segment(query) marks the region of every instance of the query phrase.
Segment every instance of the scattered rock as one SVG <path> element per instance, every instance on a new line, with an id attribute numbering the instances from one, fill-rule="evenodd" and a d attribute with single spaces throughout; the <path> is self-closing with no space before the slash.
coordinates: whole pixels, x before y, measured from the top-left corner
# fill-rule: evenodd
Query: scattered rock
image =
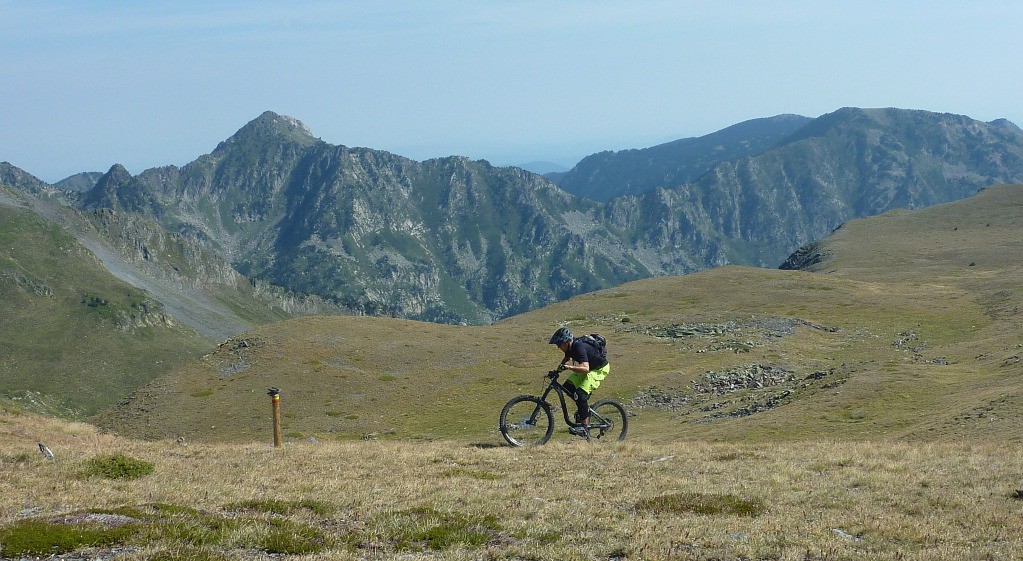
<path id="1" fill-rule="evenodd" d="M 792 381 L 796 377 L 792 373 L 780 368 L 758 364 L 751 364 L 730 369 L 720 372 L 707 371 L 700 379 L 692 381 L 695 393 L 700 394 L 710 393 L 720 395 L 744 389 L 766 388 L 783 384 Z"/>
<path id="2" fill-rule="evenodd" d="M 31 507 L 23 510 L 18 513 L 18 516 L 23 518 L 33 516 L 39 513 L 43 510 L 42 507 Z"/>
<path id="3" fill-rule="evenodd" d="M 54 455 L 50 449 L 42 442 L 38 442 L 38 446 L 45 459 L 51 461 L 55 461 Z"/>
<path id="4" fill-rule="evenodd" d="M 842 538 L 855 542 L 861 541 L 861 538 L 857 537 L 846 532 L 840 529 L 832 529 L 832 532 L 836 535 Z"/>
<path id="5" fill-rule="evenodd" d="M 802 392 L 832 388 L 842 385 L 847 381 L 850 367 L 845 365 L 827 370 L 816 371 L 803 377 L 787 369 L 771 365 L 749 364 L 717 372 L 709 371 L 691 382 L 691 387 L 683 390 L 653 387 L 641 389 L 631 401 L 631 406 L 638 409 L 651 408 L 679 413 L 682 417 L 703 413 L 695 422 L 707 422 L 727 418 L 743 417 L 766 411 L 785 404 Z"/>
<path id="6" fill-rule="evenodd" d="M 640 462 L 640 465 L 643 465 L 663 462 L 671 460 L 675 457 L 673 456 L 665 456 L 653 460 L 645 461 Z"/>
<path id="7" fill-rule="evenodd" d="M 98 524 L 108 528 L 113 528 L 138 523 L 138 519 L 128 516 L 115 514 L 86 512 L 84 513 L 72 514 L 50 519 L 50 522 L 56 524 L 78 525 L 85 524 Z"/>

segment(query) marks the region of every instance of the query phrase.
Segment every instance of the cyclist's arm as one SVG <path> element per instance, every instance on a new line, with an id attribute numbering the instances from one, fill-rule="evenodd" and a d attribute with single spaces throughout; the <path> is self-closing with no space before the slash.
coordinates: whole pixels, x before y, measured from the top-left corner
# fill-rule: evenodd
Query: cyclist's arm
<path id="1" fill-rule="evenodd" d="M 565 368 L 574 372 L 583 373 L 588 373 L 590 370 L 588 362 L 578 362 L 570 365 L 566 363 Z"/>

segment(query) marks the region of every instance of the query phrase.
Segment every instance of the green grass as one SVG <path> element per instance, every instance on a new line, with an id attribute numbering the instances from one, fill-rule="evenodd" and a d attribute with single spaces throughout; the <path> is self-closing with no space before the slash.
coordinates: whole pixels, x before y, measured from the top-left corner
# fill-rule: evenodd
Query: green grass
<path id="1" fill-rule="evenodd" d="M 481 547 L 497 537 L 497 533 L 502 529 L 495 515 L 475 515 L 458 512 L 443 512 L 427 507 L 421 507 L 383 514 L 376 522 L 383 530 L 383 538 L 393 543 L 396 550 L 442 550 L 456 547 L 472 549 Z"/>
<path id="2" fill-rule="evenodd" d="M 0 530 L 0 552 L 9 557 L 58 555 L 88 547 L 103 546 L 123 543 L 138 530 L 132 525 L 109 528 L 101 524 L 81 523 L 66 524 L 41 520 L 23 520 Z"/>
<path id="3" fill-rule="evenodd" d="M 151 462 L 129 457 L 122 454 L 115 454 L 96 457 L 89 460 L 86 464 L 83 473 L 86 477 L 102 477 L 107 479 L 126 480 L 138 479 L 154 473 L 155 465 Z"/>
<path id="4" fill-rule="evenodd" d="M 167 545 L 155 558 L 222 559 L 226 550 L 232 548 L 256 549 L 274 555 L 305 555 L 319 552 L 338 543 L 336 538 L 313 525 L 297 520 L 285 518 L 227 517 L 169 505 L 144 505 L 140 507 L 123 507 L 115 510 L 122 518 L 118 519 L 104 518 L 107 514 L 94 511 L 69 516 L 64 519 L 32 519 L 20 521 L 0 530 L 0 553 L 10 556 L 63 554 L 87 548 L 138 545 L 155 543 Z M 77 522 L 73 520 L 101 520 L 101 522 Z M 326 512 L 318 509 L 317 515 Z M 228 506 L 229 511 L 238 509 Z"/>
<path id="5" fill-rule="evenodd" d="M 253 545 L 269 554 L 286 555 L 306 555 L 320 552 L 332 545 L 330 538 L 325 532 L 313 526 L 296 521 L 271 519 L 267 523 L 267 532 Z"/>
<path id="6" fill-rule="evenodd" d="M 4 386 L 0 393 L 26 409 L 69 417 L 89 416 L 125 398 L 124 391 L 149 381 L 172 368 L 197 358 L 208 343 L 193 333 L 161 320 L 162 307 L 146 294 L 113 278 L 96 260 L 65 231 L 28 212 L 0 205 L 0 264 L 0 351 L 11 358 L 3 367 Z"/>

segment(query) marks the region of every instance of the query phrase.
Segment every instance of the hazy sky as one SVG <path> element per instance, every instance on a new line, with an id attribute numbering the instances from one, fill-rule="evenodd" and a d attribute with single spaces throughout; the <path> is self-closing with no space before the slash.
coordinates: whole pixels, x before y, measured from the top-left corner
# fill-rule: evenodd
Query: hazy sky
<path id="1" fill-rule="evenodd" d="M 1016 1 L 627 1 L 277 1 L 197 2 L 77 1 L 0 1 L 0 161 L 7 161 L 51 183 L 80 171 L 104 171 L 119 162 L 134 174 L 154 166 L 183 165 L 208 152 L 266 109 L 298 118 L 325 142 L 386 150 L 419 160 L 460 154 L 505 165 L 546 159 L 569 166 L 592 152 L 645 147 L 684 137 L 703 135 L 748 119 L 791 113 L 815 117 L 844 106 L 909 108 L 963 114 L 985 121 L 1003 117 L 1023 126 L 1023 2 Z"/>

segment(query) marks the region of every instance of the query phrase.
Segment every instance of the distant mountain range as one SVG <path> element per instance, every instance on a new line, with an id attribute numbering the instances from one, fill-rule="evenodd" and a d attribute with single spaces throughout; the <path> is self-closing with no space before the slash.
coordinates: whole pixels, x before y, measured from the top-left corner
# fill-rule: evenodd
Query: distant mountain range
<path id="1" fill-rule="evenodd" d="M 694 181 L 720 163 L 758 154 L 777 145 L 788 136 L 809 123 L 812 119 L 796 115 L 781 115 L 774 117 L 750 120 L 701 137 L 682 139 L 648 148 L 627 150 L 616 152 L 606 151 L 588 156 L 567 172 L 544 174 L 567 191 L 578 196 L 604 201 L 625 195 L 637 195 L 659 188 L 669 188 Z"/>
<path id="2" fill-rule="evenodd" d="M 649 276 L 686 273 L 728 263 L 775 267 L 803 244 L 821 238 L 847 220 L 900 208 L 916 208 L 961 199 L 991 184 L 1023 182 L 1023 131 L 1005 120 L 984 123 L 964 116 L 911 110 L 845 108 L 816 119 L 787 115 L 745 122 L 709 135 L 639 150 L 594 154 L 553 181 L 525 170 L 454 157 L 418 162 L 379 150 L 331 145 L 318 139 L 297 119 L 266 111 L 209 153 L 182 167 L 152 168 L 134 177 L 118 164 L 90 184 L 94 176 L 82 174 L 51 186 L 8 164 L 0 165 L 0 181 L 34 195 L 59 199 L 83 211 L 110 209 L 149 219 L 173 234 L 215 252 L 244 275 L 300 293 L 318 295 L 356 313 L 455 323 L 486 323 L 590 291 Z"/>
<path id="3" fill-rule="evenodd" d="M 540 175 L 544 175 L 562 173 L 569 171 L 569 168 L 557 163 L 545 161 L 534 161 L 517 164 L 514 166 Z"/>

